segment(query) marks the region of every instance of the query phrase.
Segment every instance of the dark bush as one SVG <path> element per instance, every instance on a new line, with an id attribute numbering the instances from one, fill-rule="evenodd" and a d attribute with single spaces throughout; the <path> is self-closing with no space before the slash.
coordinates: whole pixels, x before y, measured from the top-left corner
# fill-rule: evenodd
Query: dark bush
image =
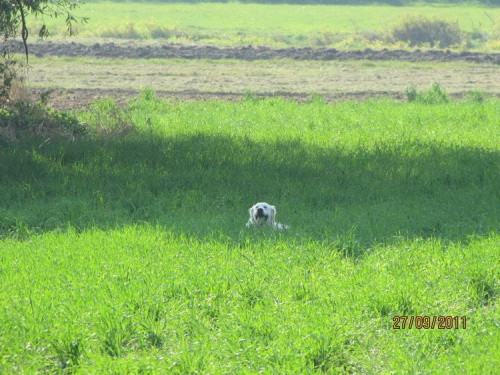
<path id="1" fill-rule="evenodd" d="M 60 112 L 46 106 L 42 99 L 35 103 L 29 100 L 19 100 L 7 104 L 0 107 L 0 144 L 9 141 L 16 141 L 22 138 L 29 137 L 43 137 L 49 139 L 56 137 L 73 138 L 86 135 L 88 131 L 86 126 L 78 121 L 74 116 L 66 112 Z"/>
<path id="2" fill-rule="evenodd" d="M 457 23 L 452 23 L 436 18 L 429 19 L 418 15 L 418 17 L 409 17 L 405 19 L 399 24 L 392 29 L 392 36 L 395 41 L 399 41 L 407 43 L 411 46 L 418 46 L 428 44 L 432 47 L 439 47 L 446 48 L 461 43 L 463 38 L 463 34 Z"/>

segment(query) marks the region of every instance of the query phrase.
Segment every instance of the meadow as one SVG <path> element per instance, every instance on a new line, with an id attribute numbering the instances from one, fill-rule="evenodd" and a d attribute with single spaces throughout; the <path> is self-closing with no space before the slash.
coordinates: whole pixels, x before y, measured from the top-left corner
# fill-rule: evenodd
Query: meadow
<path id="1" fill-rule="evenodd" d="M 340 373 L 494 373 L 500 366 L 500 254 L 500 144 L 500 101 L 477 94 L 459 102 L 429 103 L 403 103 L 385 99 L 326 104 L 319 95 L 302 104 L 277 98 L 262 100 L 249 92 L 239 102 L 161 100 L 149 89 L 125 108 L 117 107 L 111 99 L 99 101 L 76 115 L 99 133 L 72 140 L 28 139 L 0 145 L 0 373 L 68 372 L 85 373 Z M 246 229 L 247 209 L 257 201 L 266 201 L 277 206 L 279 221 L 292 227 L 287 231 Z M 394 328 L 394 316 L 457 316 L 460 324 L 450 329 Z"/>
<path id="2" fill-rule="evenodd" d="M 74 89 L 108 90 L 108 92 L 124 90 L 137 90 L 141 88 L 150 88 L 156 91 L 166 90 L 171 94 L 175 93 L 192 92 L 192 97 L 199 93 L 219 93 L 239 96 L 246 91 L 264 95 L 301 95 L 305 97 L 315 94 L 327 97 L 344 93 L 364 95 L 401 95 L 408 85 L 413 85 L 422 90 L 427 89 L 432 82 L 439 82 L 451 95 L 465 95 L 469 92 L 476 91 L 494 95 L 498 94 L 498 83 L 500 79 L 500 70 L 497 64 L 456 62 L 451 63 L 388 61 L 298 61 L 287 59 L 251 61 L 233 60 L 187 59 L 109 59 L 45 57 L 30 59 L 29 80 L 31 87 Z"/>
<path id="3" fill-rule="evenodd" d="M 229 46 L 252 45 L 329 47 L 358 49 L 368 47 L 376 48 L 387 47 L 404 49 L 405 45 L 391 40 L 391 30 L 403 20 L 410 16 L 435 17 L 456 24 L 466 35 L 460 49 L 499 50 L 499 34 L 500 8 L 471 5 L 449 5 L 437 4 L 393 7 L 381 5 L 343 6 L 318 5 L 310 6 L 281 4 L 277 5 L 231 3 L 198 3 L 194 4 L 178 3 L 90 2 L 83 5 L 74 12 L 76 17 L 89 17 L 89 23 L 78 24 L 75 29 L 77 37 L 91 41 L 100 38 L 147 40 L 167 40 L 171 42 L 194 43 L 204 43 Z M 60 38 L 68 35 L 64 25 L 59 19 L 46 18 L 42 20 L 32 20 L 31 35 L 36 35 L 43 22 L 47 24 L 52 36 Z"/>
<path id="4" fill-rule="evenodd" d="M 27 81 L 32 87 L 69 89 L 79 110 L 71 113 L 89 132 L 64 139 L 45 129 L 38 117 L 25 125 L 39 137 L 16 137 L 0 122 L 0 373 L 217 373 L 393 373 L 494 374 L 500 366 L 500 169 L 498 69 L 493 63 L 369 61 L 305 61 L 165 60 L 32 57 Z M 499 8 L 468 5 L 368 6 L 325 6 L 88 2 L 75 15 L 90 17 L 89 23 L 76 26 L 76 41 L 93 44 L 104 41 L 135 45 L 176 42 L 236 47 L 249 44 L 279 47 L 409 48 L 390 40 L 391 28 L 410 14 L 444 18 L 459 25 L 466 35 L 458 49 L 477 49 L 489 52 L 499 50 Z M 247 228 L 248 208 L 260 200 L 277 206 L 277 220 L 291 227 L 287 231 Z M 175 99 L 181 92 L 232 93 L 236 101 Z M 327 103 L 329 94 L 378 94 L 378 99 Z M 81 106 L 83 90 L 91 91 L 90 96 L 116 91 L 120 106 L 111 97 Z M 64 42 L 67 35 L 59 20 L 45 19 L 54 36 Z M 300 103 L 279 97 L 263 99 L 259 95 L 280 93 L 305 100 Z M 442 94 L 439 87 L 422 93 L 433 81 L 442 83 L 450 95 Z M 402 102 L 380 95 L 405 96 Z M 128 103 L 129 94 L 145 89 Z M 161 90 L 168 92 L 169 100 L 159 98 Z M 31 36 L 42 23 L 32 24 Z M 70 102 L 57 97 L 63 107 Z M 0 121 L 9 116 L 1 110 Z"/>

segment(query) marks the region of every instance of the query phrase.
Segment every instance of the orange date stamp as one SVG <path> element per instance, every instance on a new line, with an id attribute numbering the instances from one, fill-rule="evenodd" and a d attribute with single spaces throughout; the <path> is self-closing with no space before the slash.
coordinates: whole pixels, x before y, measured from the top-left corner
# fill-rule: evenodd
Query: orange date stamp
<path id="1" fill-rule="evenodd" d="M 467 325 L 467 318 L 463 316 L 399 316 L 394 316 L 392 329 L 466 329 Z"/>

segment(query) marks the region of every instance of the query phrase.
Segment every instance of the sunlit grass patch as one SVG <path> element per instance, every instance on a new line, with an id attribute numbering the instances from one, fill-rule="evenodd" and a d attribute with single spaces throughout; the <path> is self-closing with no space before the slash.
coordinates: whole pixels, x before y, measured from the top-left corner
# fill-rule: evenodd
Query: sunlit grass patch
<path id="1" fill-rule="evenodd" d="M 3 314 L 2 357 L 5 372 L 17 368 L 33 371 L 39 368 L 93 370 L 125 369 L 132 372 L 146 365 L 157 371 L 214 371 L 221 368 L 248 370 L 310 371 L 317 369 L 344 371 L 369 371 L 382 368 L 396 371 L 417 367 L 452 372 L 461 369 L 492 368 L 497 361 L 498 335 L 494 322 L 496 298 L 489 305 L 477 299 L 477 270 L 498 279 L 498 268 L 490 261 L 499 245 L 498 235 L 474 239 L 468 244 L 445 244 L 438 240 L 411 240 L 400 238 L 375 247 L 358 259 L 343 255 L 339 246 L 327 243 L 298 241 L 292 237 L 244 236 L 234 239 L 213 237 L 202 240 L 173 233 L 167 227 L 142 225 L 107 231 L 95 230 L 79 233 L 70 228 L 62 234 L 48 234 L 23 242 L 7 240 L 3 242 L 3 285 L 10 291 L 0 297 L 9 308 Z M 466 316 L 466 328 L 449 330 L 393 329 L 393 316 Z M 498 293 L 498 282 L 489 286 Z"/>

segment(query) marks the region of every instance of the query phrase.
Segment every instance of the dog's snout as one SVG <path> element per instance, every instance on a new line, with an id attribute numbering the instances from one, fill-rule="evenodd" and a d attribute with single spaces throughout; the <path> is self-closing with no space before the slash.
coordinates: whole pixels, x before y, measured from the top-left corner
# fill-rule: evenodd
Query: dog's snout
<path id="1" fill-rule="evenodd" d="M 262 220 L 267 221 L 268 217 L 268 215 L 263 207 L 258 207 L 256 211 L 255 218 L 259 220 Z"/>

